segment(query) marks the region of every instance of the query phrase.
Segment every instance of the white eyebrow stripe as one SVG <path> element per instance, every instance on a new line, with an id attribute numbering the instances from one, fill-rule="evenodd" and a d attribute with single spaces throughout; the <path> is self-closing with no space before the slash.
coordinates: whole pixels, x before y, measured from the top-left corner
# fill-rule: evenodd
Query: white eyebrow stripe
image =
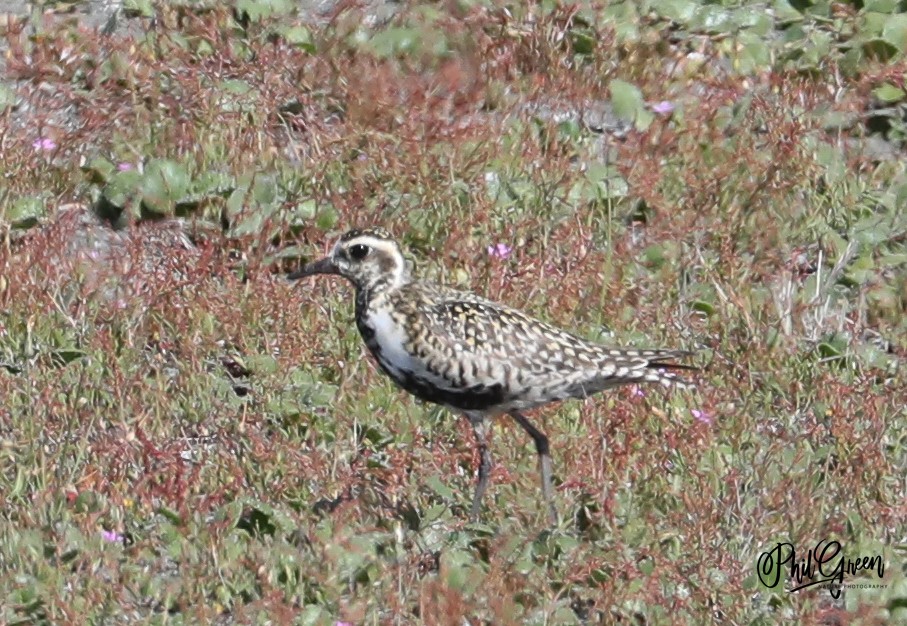
<path id="1" fill-rule="evenodd" d="M 347 247 L 359 244 L 366 245 L 374 249 L 393 250 L 396 246 L 391 242 L 368 235 L 362 235 L 349 240 L 342 244 Z"/>
<path id="2" fill-rule="evenodd" d="M 361 235 L 347 241 L 339 242 L 335 245 L 332 255 L 336 254 L 342 249 L 348 249 L 354 245 L 365 245 L 374 250 L 380 251 L 393 256 L 401 256 L 396 245 L 392 242 L 371 236 L 367 235 Z"/>

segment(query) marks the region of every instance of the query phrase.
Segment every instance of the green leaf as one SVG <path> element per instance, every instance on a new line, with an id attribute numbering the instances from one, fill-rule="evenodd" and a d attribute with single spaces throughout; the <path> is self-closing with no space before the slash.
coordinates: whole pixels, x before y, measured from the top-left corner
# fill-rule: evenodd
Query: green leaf
<path id="1" fill-rule="evenodd" d="M 245 358 L 245 364 L 256 376 L 271 375 L 278 373 L 280 369 L 280 364 L 275 358 L 269 355 L 253 355 Z"/>
<path id="2" fill-rule="evenodd" d="M 900 207 L 907 205 L 907 183 L 904 183 L 897 186 L 894 191 L 894 205 Z"/>
<path id="3" fill-rule="evenodd" d="M 765 37 L 757 32 L 755 28 L 740 33 L 737 37 L 737 41 L 736 45 L 738 49 L 735 61 L 738 71 L 742 73 L 750 73 L 758 70 L 758 68 L 771 65 L 773 53 L 765 43 Z"/>
<path id="4" fill-rule="evenodd" d="M 383 58 L 388 58 L 399 55 L 404 55 L 413 51 L 419 42 L 419 32 L 416 28 L 399 27 L 394 28 L 390 28 L 377 32 L 369 41 L 367 47 L 377 56 Z"/>
<path id="5" fill-rule="evenodd" d="M 829 360 L 841 358 L 846 350 L 847 346 L 847 341 L 845 337 L 839 334 L 835 334 L 828 337 L 818 344 L 817 348 L 821 357 Z"/>
<path id="6" fill-rule="evenodd" d="M 209 57 L 213 55 L 216 51 L 213 45 L 206 39 L 199 39 L 197 43 L 195 50 L 195 54 L 200 57 Z"/>
<path id="7" fill-rule="evenodd" d="M 732 14 L 727 9 L 714 5 L 703 5 L 697 12 L 694 19 L 691 22 L 691 26 L 698 30 L 702 30 L 713 33 L 725 34 L 737 30 L 737 26 L 732 18 Z"/>
<path id="8" fill-rule="evenodd" d="M 82 491 L 76 498 L 73 506 L 75 511 L 79 513 L 93 513 L 99 511 L 102 507 L 101 499 L 94 491 Z"/>
<path id="9" fill-rule="evenodd" d="M 418 520 L 420 525 L 423 529 L 428 529 L 433 525 L 437 523 L 444 518 L 450 518 L 450 510 L 448 506 L 444 504 L 437 504 L 429 507 L 420 515 L 421 519 Z"/>
<path id="10" fill-rule="evenodd" d="M 299 48 L 311 54 L 316 54 L 316 48 L 312 34 L 310 29 L 304 26 L 296 25 L 282 29 L 280 33 L 284 40 L 291 45 Z"/>
<path id="11" fill-rule="evenodd" d="M 263 206 L 268 206 L 277 203 L 280 199 L 280 194 L 277 182 L 273 175 L 258 175 L 255 180 L 251 190 L 252 200 L 257 203 Z"/>
<path id="12" fill-rule="evenodd" d="M 184 165 L 171 160 L 153 160 L 146 169 L 141 183 L 142 209 L 156 215 L 172 215 L 177 201 L 182 199 L 188 194 L 190 186 L 190 178 Z"/>
<path id="13" fill-rule="evenodd" d="M 51 353 L 51 358 L 55 365 L 62 367 L 87 355 L 83 350 L 76 349 L 72 349 L 65 349 L 57 350 Z"/>
<path id="14" fill-rule="evenodd" d="M 383 449 L 393 442 L 395 438 L 393 434 L 389 433 L 374 425 L 357 425 L 355 431 L 360 444 L 371 449 L 376 450 Z"/>
<path id="15" fill-rule="evenodd" d="M 308 199 L 299 203 L 290 211 L 294 222 L 303 224 L 315 218 L 318 211 L 318 206 L 316 200 L 312 199 Z"/>
<path id="16" fill-rule="evenodd" d="M 652 244 L 645 249 L 642 255 L 643 263 L 656 269 L 662 266 L 666 262 L 665 249 L 663 245 L 659 244 Z"/>
<path id="17" fill-rule="evenodd" d="M 230 227 L 230 235 L 234 237 L 240 237 L 260 234 L 263 230 L 265 225 L 273 212 L 273 209 L 257 208 L 253 207 L 239 215 L 239 219 Z"/>
<path id="18" fill-rule="evenodd" d="M 594 33 L 586 29 L 571 29 L 569 36 L 572 52 L 578 55 L 588 55 L 594 52 L 597 40 Z"/>
<path id="19" fill-rule="evenodd" d="M 866 366 L 884 370 L 896 364 L 896 358 L 892 355 L 886 353 L 871 343 L 863 343 L 857 346 L 856 351 L 857 355 Z"/>
<path id="20" fill-rule="evenodd" d="M 901 265 L 907 264 L 907 253 L 892 253 L 888 254 L 884 254 L 878 258 L 878 265 L 883 268 L 888 267 L 897 267 Z"/>
<path id="21" fill-rule="evenodd" d="M 310 250 L 301 246 L 291 245 L 281 249 L 272 255 L 267 256 L 265 260 L 266 264 L 273 263 L 280 260 L 290 259 L 298 261 L 308 258 Z"/>
<path id="22" fill-rule="evenodd" d="M 254 89 L 249 83 L 243 80 L 235 79 L 230 79 L 219 82 L 219 89 L 234 95 L 244 95 L 250 92 Z"/>
<path id="23" fill-rule="evenodd" d="M 436 475 L 430 475 L 425 481 L 426 485 L 433 491 L 443 499 L 447 501 L 455 501 L 459 499 L 455 491 L 443 483 L 441 481 Z"/>
<path id="24" fill-rule="evenodd" d="M 290 396 L 283 399 L 284 404 L 291 403 L 295 406 L 319 407 L 330 406 L 333 401 L 337 391 L 337 387 L 316 379 L 310 372 L 297 368 L 292 368 L 288 376 L 288 385 L 286 389 Z"/>
<path id="25" fill-rule="evenodd" d="M 899 0 L 864 0 L 862 8 L 863 12 L 894 13 L 898 8 Z"/>
<path id="26" fill-rule="evenodd" d="M 572 607 L 565 605 L 567 600 L 562 600 L 562 604 L 556 608 L 553 614 L 550 615 L 550 623 L 557 624 L 579 624 L 583 622 L 578 620 L 575 612 Z"/>
<path id="27" fill-rule="evenodd" d="M 830 184 L 840 184 L 843 179 L 848 175 L 849 171 L 845 158 L 840 149 L 828 143 L 820 143 L 816 149 L 816 162 L 825 169 L 824 173 L 825 179 Z"/>
<path id="28" fill-rule="evenodd" d="M 225 209 L 226 215 L 231 225 L 236 217 L 242 212 L 245 205 L 246 197 L 248 189 L 244 187 L 238 187 L 231 192 L 227 199 Z"/>
<path id="29" fill-rule="evenodd" d="M 290 14 L 294 8 L 294 4 L 289 0 L 238 0 L 235 5 L 236 12 L 252 23 L 259 22 L 266 18 Z"/>
<path id="30" fill-rule="evenodd" d="M 36 197 L 26 197 L 17 200 L 4 208 L 0 208 L 0 210 L 5 221 L 9 222 L 12 228 L 23 230 L 31 228 L 39 223 L 39 219 L 45 216 L 45 203 L 44 199 Z"/>
<path id="31" fill-rule="evenodd" d="M 14 106 L 16 101 L 15 91 L 6 84 L 0 84 L 0 113 L 5 112 L 9 108 Z"/>
<path id="32" fill-rule="evenodd" d="M 689 0 L 656 0 L 652 5 L 652 9 L 656 12 L 669 19 L 683 24 L 688 23 L 694 16 L 700 4 Z"/>
<path id="33" fill-rule="evenodd" d="M 220 195 L 226 198 L 235 188 L 235 181 L 231 175 L 222 172 L 212 171 L 206 171 L 193 182 L 192 189 L 195 194 L 207 195 L 205 194 Z"/>
<path id="34" fill-rule="evenodd" d="M 104 200 L 121 211 L 137 196 L 142 179 L 142 175 L 135 170 L 129 170 L 115 173 L 101 193 Z"/>
<path id="35" fill-rule="evenodd" d="M 151 0 L 124 0 L 122 7 L 124 16 L 129 17 L 142 17 L 149 18 L 154 17 L 154 8 Z"/>
<path id="36" fill-rule="evenodd" d="M 85 173 L 87 178 L 90 183 L 100 185 L 106 184 L 109 180 L 116 172 L 116 168 L 113 163 L 103 157 L 98 157 L 81 166 L 81 170 Z"/>
<path id="37" fill-rule="evenodd" d="M 316 219 L 316 227 L 322 230 L 332 230 L 339 220 L 339 214 L 333 206 L 327 206 L 320 211 Z"/>
<path id="38" fill-rule="evenodd" d="M 237 79 L 224 80 L 218 84 L 219 93 L 221 94 L 220 103 L 220 108 L 225 112 L 240 112 L 249 111 L 259 96 L 259 91 L 249 83 L 245 81 Z"/>
<path id="39" fill-rule="evenodd" d="M 331 614 L 323 607 L 313 604 L 308 604 L 302 611 L 298 618 L 300 626 L 321 626 L 325 624 L 337 622 L 331 619 Z"/>
<path id="40" fill-rule="evenodd" d="M 899 51 L 897 47 L 887 40 L 882 38 L 875 38 L 865 41 L 862 45 L 862 52 L 868 58 L 882 62 L 887 62 L 897 55 Z"/>
<path id="41" fill-rule="evenodd" d="M 695 300 L 691 306 L 693 310 L 701 312 L 708 316 L 712 316 L 715 312 L 715 308 L 711 303 L 701 300 Z"/>
<path id="42" fill-rule="evenodd" d="M 235 190 L 235 182 L 230 175 L 219 172 L 206 172 L 192 182 L 188 193 L 175 201 L 174 214 L 183 217 L 195 214 L 212 204 L 219 208 L 223 207 L 223 200 L 227 199 Z"/>
<path id="43" fill-rule="evenodd" d="M 178 512 L 166 506 L 162 505 L 155 509 L 155 513 L 165 518 L 174 526 L 179 527 L 183 525 L 183 521 Z M 178 533 L 172 533 L 178 536 Z"/>
<path id="44" fill-rule="evenodd" d="M 882 33 L 889 16 L 878 12 L 867 12 L 865 11 L 860 14 L 861 22 L 859 26 L 859 35 L 867 39 L 874 39 L 882 36 Z"/>
<path id="45" fill-rule="evenodd" d="M 851 232 L 852 239 L 867 246 L 875 246 L 888 240 L 892 235 L 893 225 L 891 221 L 880 216 L 872 215 L 871 216 L 861 219 L 852 227 Z"/>
<path id="46" fill-rule="evenodd" d="M 610 100 L 615 113 L 618 117 L 636 122 L 645 111 L 644 100 L 641 92 L 636 86 L 622 80 L 616 79 L 611 81 L 609 88 L 611 97 Z"/>
<path id="47" fill-rule="evenodd" d="M 555 542 L 561 554 L 568 554 L 580 545 L 578 540 L 573 536 L 565 534 L 560 534 L 555 537 Z"/>
<path id="48" fill-rule="evenodd" d="M 907 50 L 907 14 L 900 13 L 895 15 L 887 16 L 882 31 L 882 38 L 896 48 L 900 52 Z"/>
<path id="49" fill-rule="evenodd" d="M 862 255 L 851 262 L 845 273 L 847 279 L 851 284 L 858 285 L 862 285 L 874 280 L 876 276 L 876 269 L 872 253 L 868 253 Z"/>
<path id="50" fill-rule="evenodd" d="M 795 22 L 803 21 L 803 16 L 800 12 L 793 8 L 788 0 L 775 0 L 773 4 L 773 9 L 775 17 L 778 23 L 786 25 Z"/>

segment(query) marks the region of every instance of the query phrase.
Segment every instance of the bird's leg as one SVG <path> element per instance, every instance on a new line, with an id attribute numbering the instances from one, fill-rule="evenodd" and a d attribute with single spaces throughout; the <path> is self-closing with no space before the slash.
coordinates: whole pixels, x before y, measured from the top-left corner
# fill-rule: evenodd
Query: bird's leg
<path id="1" fill-rule="evenodd" d="M 552 525 L 556 525 L 559 521 L 553 501 L 552 492 L 552 469 L 548 438 L 540 431 L 524 416 L 518 411 L 511 411 L 510 414 L 515 420 L 532 438 L 535 444 L 537 452 L 543 495 L 548 508 L 549 518 Z"/>
<path id="2" fill-rule="evenodd" d="M 481 505 L 481 501 L 487 488 L 490 473 L 492 465 L 492 457 L 487 442 L 487 425 L 484 420 L 480 418 L 474 419 L 470 418 L 479 451 L 480 458 L 478 472 L 478 478 L 471 508 L 470 518 L 474 522 L 478 522 Z"/>

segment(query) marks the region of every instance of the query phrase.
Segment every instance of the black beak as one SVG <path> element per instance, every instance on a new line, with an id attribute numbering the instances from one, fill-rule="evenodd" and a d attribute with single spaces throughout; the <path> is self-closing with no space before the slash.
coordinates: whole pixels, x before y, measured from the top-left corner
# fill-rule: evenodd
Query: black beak
<path id="1" fill-rule="evenodd" d="M 326 257 L 308 264 L 298 270 L 287 275 L 288 280 L 295 280 L 318 274 L 339 274 L 338 268 L 330 257 Z"/>

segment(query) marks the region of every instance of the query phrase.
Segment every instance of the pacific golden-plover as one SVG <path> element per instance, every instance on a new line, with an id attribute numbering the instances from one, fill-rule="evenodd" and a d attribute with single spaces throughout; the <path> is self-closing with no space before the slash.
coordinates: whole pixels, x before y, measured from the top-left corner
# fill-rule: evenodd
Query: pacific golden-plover
<path id="1" fill-rule="evenodd" d="M 580 338 L 519 311 L 475 295 L 411 278 L 400 246 L 382 229 L 350 230 L 339 239 L 329 256 L 306 265 L 287 277 L 293 280 L 318 274 L 335 274 L 347 278 L 355 287 L 355 319 L 362 338 L 384 372 L 400 387 L 424 401 L 444 405 L 467 416 L 474 430 L 480 456 L 476 488 L 470 514 L 476 521 L 493 461 L 487 444 L 488 418 L 507 413 L 532 437 L 538 454 L 542 488 L 552 523 L 558 520 L 552 500 L 551 461 L 548 438 L 523 415 L 525 410 L 569 398 L 583 398 L 620 384 L 648 382 L 667 384 L 680 382 L 673 370 L 696 368 L 672 362 L 691 353 L 680 350 L 611 349 Z"/>

